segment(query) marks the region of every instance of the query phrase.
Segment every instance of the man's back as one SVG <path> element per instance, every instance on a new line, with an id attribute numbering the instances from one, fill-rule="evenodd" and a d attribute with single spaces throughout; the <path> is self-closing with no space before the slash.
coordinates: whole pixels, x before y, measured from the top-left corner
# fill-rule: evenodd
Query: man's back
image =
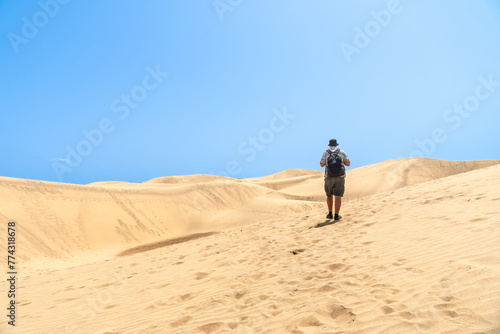
<path id="1" fill-rule="evenodd" d="M 329 152 L 334 152 L 338 150 L 338 155 L 341 159 L 343 164 L 346 166 L 350 166 L 350 161 L 347 154 L 342 150 L 339 148 L 331 147 L 333 148 L 327 149 L 323 154 L 320 163 L 321 167 L 325 167 L 327 162 L 327 159 L 330 154 Z"/>

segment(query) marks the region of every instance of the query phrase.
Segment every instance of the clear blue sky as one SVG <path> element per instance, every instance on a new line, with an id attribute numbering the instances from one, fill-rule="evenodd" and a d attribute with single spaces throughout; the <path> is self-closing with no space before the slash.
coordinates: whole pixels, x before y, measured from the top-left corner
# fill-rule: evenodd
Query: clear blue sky
<path id="1" fill-rule="evenodd" d="M 139 182 L 160 176 L 194 174 L 227 174 L 240 178 L 265 175 L 291 168 L 320 169 L 319 160 L 330 138 L 337 138 L 352 162 L 351 168 L 402 157 L 421 156 L 450 160 L 500 159 L 500 3 L 494 0 L 392 1 L 205 0 L 195 1 L 98 1 L 60 0 L 24 1 L 0 0 L 0 57 L 2 116 L 0 124 L 1 161 L 0 176 L 79 183 L 109 180 Z"/>

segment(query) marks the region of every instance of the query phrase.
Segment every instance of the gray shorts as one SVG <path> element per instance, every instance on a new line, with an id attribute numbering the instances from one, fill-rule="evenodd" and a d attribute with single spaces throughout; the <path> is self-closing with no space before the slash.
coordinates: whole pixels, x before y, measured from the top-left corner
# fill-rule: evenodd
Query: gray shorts
<path id="1" fill-rule="evenodd" d="M 338 196 L 342 197 L 344 193 L 345 187 L 345 177 L 326 177 L 324 186 L 327 198 L 328 197 L 334 195 L 334 196 Z"/>

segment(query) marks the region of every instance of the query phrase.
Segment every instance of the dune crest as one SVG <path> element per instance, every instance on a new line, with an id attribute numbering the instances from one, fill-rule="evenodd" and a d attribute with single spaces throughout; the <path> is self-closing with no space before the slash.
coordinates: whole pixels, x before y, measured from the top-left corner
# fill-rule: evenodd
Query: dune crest
<path id="1" fill-rule="evenodd" d="M 323 171 L 292 169 L 264 177 L 239 180 L 225 177 L 206 175 L 173 176 L 158 178 L 137 184 L 122 182 L 100 182 L 85 186 L 0 177 L 0 211 L 4 218 L 18 221 L 24 234 L 19 248 L 24 251 L 19 256 L 25 261 L 40 258 L 64 258 L 87 251 L 98 251 L 108 248 L 123 249 L 193 233 L 223 230 L 227 228 L 313 210 L 324 211 Z M 388 161 L 347 171 L 347 181 L 346 200 L 368 196 L 496 164 L 500 161 L 482 161 L 454 162 L 423 158 L 414 158 Z"/>
<path id="2" fill-rule="evenodd" d="M 145 184 L 152 183 L 168 184 L 170 183 L 174 184 L 181 183 L 181 184 L 186 183 L 200 183 L 204 182 L 225 181 L 236 181 L 236 179 L 228 177 L 210 175 L 202 174 L 198 174 L 194 175 L 170 176 L 155 178 L 144 182 Z"/>
<path id="3" fill-rule="evenodd" d="M 447 161 L 428 158 L 410 158 L 406 159 L 389 160 L 372 165 L 361 167 L 347 171 L 345 200 L 374 195 L 380 193 L 392 191 L 404 187 L 482 168 L 499 164 L 500 160 L 468 161 Z M 269 188 L 278 187 L 281 192 L 289 194 L 314 197 L 317 200 L 323 200 L 324 196 L 323 185 L 323 174 L 312 177 L 302 182 L 297 182 L 281 188 L 278 181 L 273 184 L 268 182 Z"/>

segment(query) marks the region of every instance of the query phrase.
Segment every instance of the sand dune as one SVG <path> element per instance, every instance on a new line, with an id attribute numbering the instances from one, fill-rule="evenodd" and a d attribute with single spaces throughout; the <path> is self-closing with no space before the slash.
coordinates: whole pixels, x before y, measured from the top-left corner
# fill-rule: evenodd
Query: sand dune
<path id="1" fill-rule="evenodd" d="M 11 333 L 336 333 L 500 333 L 500 161 L 452 162 L 416 158 L 389 161 L 348 171 L 348 194 L 342 210 L 343 220 L 334 224 L 324 219 L 325 211 L 321 171 L 292 170 L 266 177 L 242 180 L 211 178 L 203 176 L 165 178 L 140 184 L 96 184 L 84 186 L 6 178 L 0 178 L 0 217 L 17 221 L 21 283 L 19 289 L 19 323 L 15 331 L 1 323 L 0 332 Z"/>
<path id="2" fill-rule="evenodd" d="M 324 208 L 323 171 L 293 169 L 263 177 L 240 180 L 231 178 L 207 175 L 196 175 L 161 177 L 137 184 L 117 181 L 98 182 L 85 186 L 0 177 L 0 213 L 4 219 L 12 219 L 24 222 L 22 229 L 26 231 L 23 239 L 21 259 L 25 261 L 40 258 L 66 258 L 89 251 L 113 250 L 191 233 L 212 231 L 310 210 Z M 388 161 L 347 171 L 345 200 L 359 198 L 496 164 L 500 161 L 451 162 L 425 158 L 415 158 Z"/>
<path id="3" fill-rule="evenodd" d="M 277 173 L 261 177 L 251 178 L 245 179 L 245 181 L 251 181 L 249 182 L 258 181 L 273 181 L 286 179 L 307 176 L 323 176 L 324 172 L 323 171 L 303 169 L 291 169 L 283 171 Z"/>
<path id="4" fill-rule="evenodd" d="M 235 181 L 236 179 L 231 178 L 227 177 L 210 175 L 200 174 L 195 175 L 175 176 L 160 177 L 152 179 L 143 183 L 160 183 L 164 184 L 173 183 L 198 183 L 218 181 Z"/>
<path id="5" fill-rule="evenodd" d="M 87 185 L 90 186 L 108 186 L 125 185 L 130 185 L 130 183 L 129 182 L 119 181 L 97 181 L 99 182 L 94 182 Z"/>
<path id="6" fill-rule="evenodd" d="M 345 199 L 359 198 L 393 190 L 411 185 L 465 172 L 498 164 L 500 161 L 496 160 L 478 161 L 448 161 L 426 158 L 413 158 L 407 159 L 391 160 L 372 165 L 362 167 L 347 171 Z M 277 188 L 282 192 L 289 194 L 313 197 L 318 200 L 323 200 L 324 195 L 323 186 L 324 173 L 316 173 L 304 182 L 298 182 L 289 186 Z M 276 185 L 269 185 L 270 188 L 276 189 Z"/>
<path id="7" fill-rule="evenodd" d="M 286 197 L 267 188 L 256 185 L 237 182 L 186 184 L 171 186 L 140 184 L 131 185 L 125 188 L 110 186 L 85 186 L 2 178 L 0 184 L 0 211 L 6 219 L 12 219 L 23 223 L 20 228 L 23 235 L 22 256 L 23 261 L 38 257 L 63 258 L 84 251 L 135 245 L 181 235 L 181 234 L 221 228 L 241 223 L 231 219 L 221 220 L 219 216 L 216 222 L 216 214 L 231 211 L 248 212 L 247 207 L 255 209 L 255 201 L 261 201 L 260 197 L 266 197 L 270 202 Z M 253 218 L 267 218 L 280 214 L 283 205 L 280 201 L 276 208 L 261 212 Z M 311 209 L 315 204 L 310 204 L 306 209 Z M 295 206 L 295 202 L 290 202 L 290 206 Z"/>

